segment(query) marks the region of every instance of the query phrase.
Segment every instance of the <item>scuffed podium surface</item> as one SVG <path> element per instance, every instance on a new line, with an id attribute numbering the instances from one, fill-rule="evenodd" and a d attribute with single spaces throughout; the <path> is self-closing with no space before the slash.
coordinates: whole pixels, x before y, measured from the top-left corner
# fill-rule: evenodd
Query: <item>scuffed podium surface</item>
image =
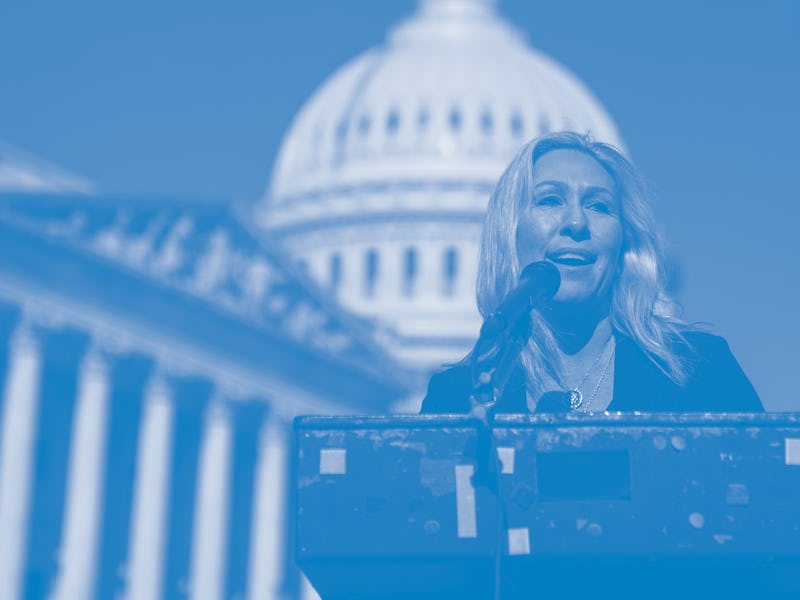
<path id="1" fill-rule="evenodd" d="M 503 598 L 578 597 L 736 597 L 800 598 L 800 413 L 713 415 L 693 414 L 499 415 L 494 421 L 492 445 L 469 418 L 457 416 L 343 417 L 303 417 L 295 421 L 295 542 L 297 562 L 324 600 L 351 598 L 493 598 L 495 573 L 499 572 Z"/>

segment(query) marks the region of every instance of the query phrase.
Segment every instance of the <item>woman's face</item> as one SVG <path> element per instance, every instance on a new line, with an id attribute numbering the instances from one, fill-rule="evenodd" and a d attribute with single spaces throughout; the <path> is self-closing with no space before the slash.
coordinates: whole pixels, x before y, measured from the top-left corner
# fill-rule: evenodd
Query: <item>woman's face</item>
<path id="1" fill-rule="evenodd" d="M 615 184 L 609 173 L 589 154 L 573 149 L 558 149 L 546 153 L 537 160 L 533 168 L 532 196 L 524 201 L 520 212 L 516 235 L 516 249 L 521 268 L 534 261 L 546 260 L 556 265 L 561 274 L 562 283 L 553 301 L 565 304 L 578 304 L 608 299 L 616 272 L 622 245 L 622 229 L 618 196 Z"/>

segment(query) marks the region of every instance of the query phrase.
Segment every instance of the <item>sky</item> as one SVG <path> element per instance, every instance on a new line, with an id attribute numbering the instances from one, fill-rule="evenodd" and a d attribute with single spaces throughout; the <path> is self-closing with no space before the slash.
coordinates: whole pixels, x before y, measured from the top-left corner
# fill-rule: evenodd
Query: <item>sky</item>
<path id="1" fill-rule="evenodd" d="M 800 332 L 798 248 L 800 151 L 800 1 L 582 0 L 499 0 L 497 10 L 525 34 L 531 45 L 556 59 L 586 83 L 614 118 L 634 159 L 655 190 L 655 211 L 680 273 L 680 296 L 687 319 L 707 322 L 728 341 L 769 408 L 800 410 L 797 377 Z M 386 31 L 415 10 L 417 0 L 245 0 L 234 3 L 192 1 L 117 3 L 77 0 L 68 3 L 10 0 L 0 4 L 0 140 L 91 179 L 111 195 L 215 199 L 224 202 L 254 202 L 264 193 L 282 136 L 297 111 L 324 79 L 348 60 L 383 41 Z"/>

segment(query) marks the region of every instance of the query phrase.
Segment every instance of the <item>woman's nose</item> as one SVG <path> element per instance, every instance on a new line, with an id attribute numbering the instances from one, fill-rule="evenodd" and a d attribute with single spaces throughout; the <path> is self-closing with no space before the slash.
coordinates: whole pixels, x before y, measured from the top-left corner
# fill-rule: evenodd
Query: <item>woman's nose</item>
<path id="1" fill-rule="evenodd" d="M 589 232 L 587 216 L 582 206 L 578 203 L 568 203 L 565 208 L 564 219 L 561 231 L 562 235 L 566 235 L 576 240 L 583 240 L 589 238 Z"/>

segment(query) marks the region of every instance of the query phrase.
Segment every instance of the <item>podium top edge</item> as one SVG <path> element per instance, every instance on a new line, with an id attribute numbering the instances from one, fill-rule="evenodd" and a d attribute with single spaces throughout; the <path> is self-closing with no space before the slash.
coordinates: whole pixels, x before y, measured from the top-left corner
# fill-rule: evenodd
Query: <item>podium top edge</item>
<path id="1" fill-rule="evenodd" d="M 532 414 L 497 414 L 494 419 L 494 427 L 569 427 L 592 426 L 657 426 L 758 427 L 762 426 L 777 427 L 800 427 L 800 412 L 730 413 L 657 413 L 631 412 L 605 412 L 600 413 Z M 322 416 L 318 415 L 295 417 L 294 430 L 335 428 L 344 429 L 367 428 L 374 429 L 399 428 L 469 428 L 479 426 L 481 421 L 464 414 L 439 414 L 411 415 L 404 414 L 376 416 Z"/>

